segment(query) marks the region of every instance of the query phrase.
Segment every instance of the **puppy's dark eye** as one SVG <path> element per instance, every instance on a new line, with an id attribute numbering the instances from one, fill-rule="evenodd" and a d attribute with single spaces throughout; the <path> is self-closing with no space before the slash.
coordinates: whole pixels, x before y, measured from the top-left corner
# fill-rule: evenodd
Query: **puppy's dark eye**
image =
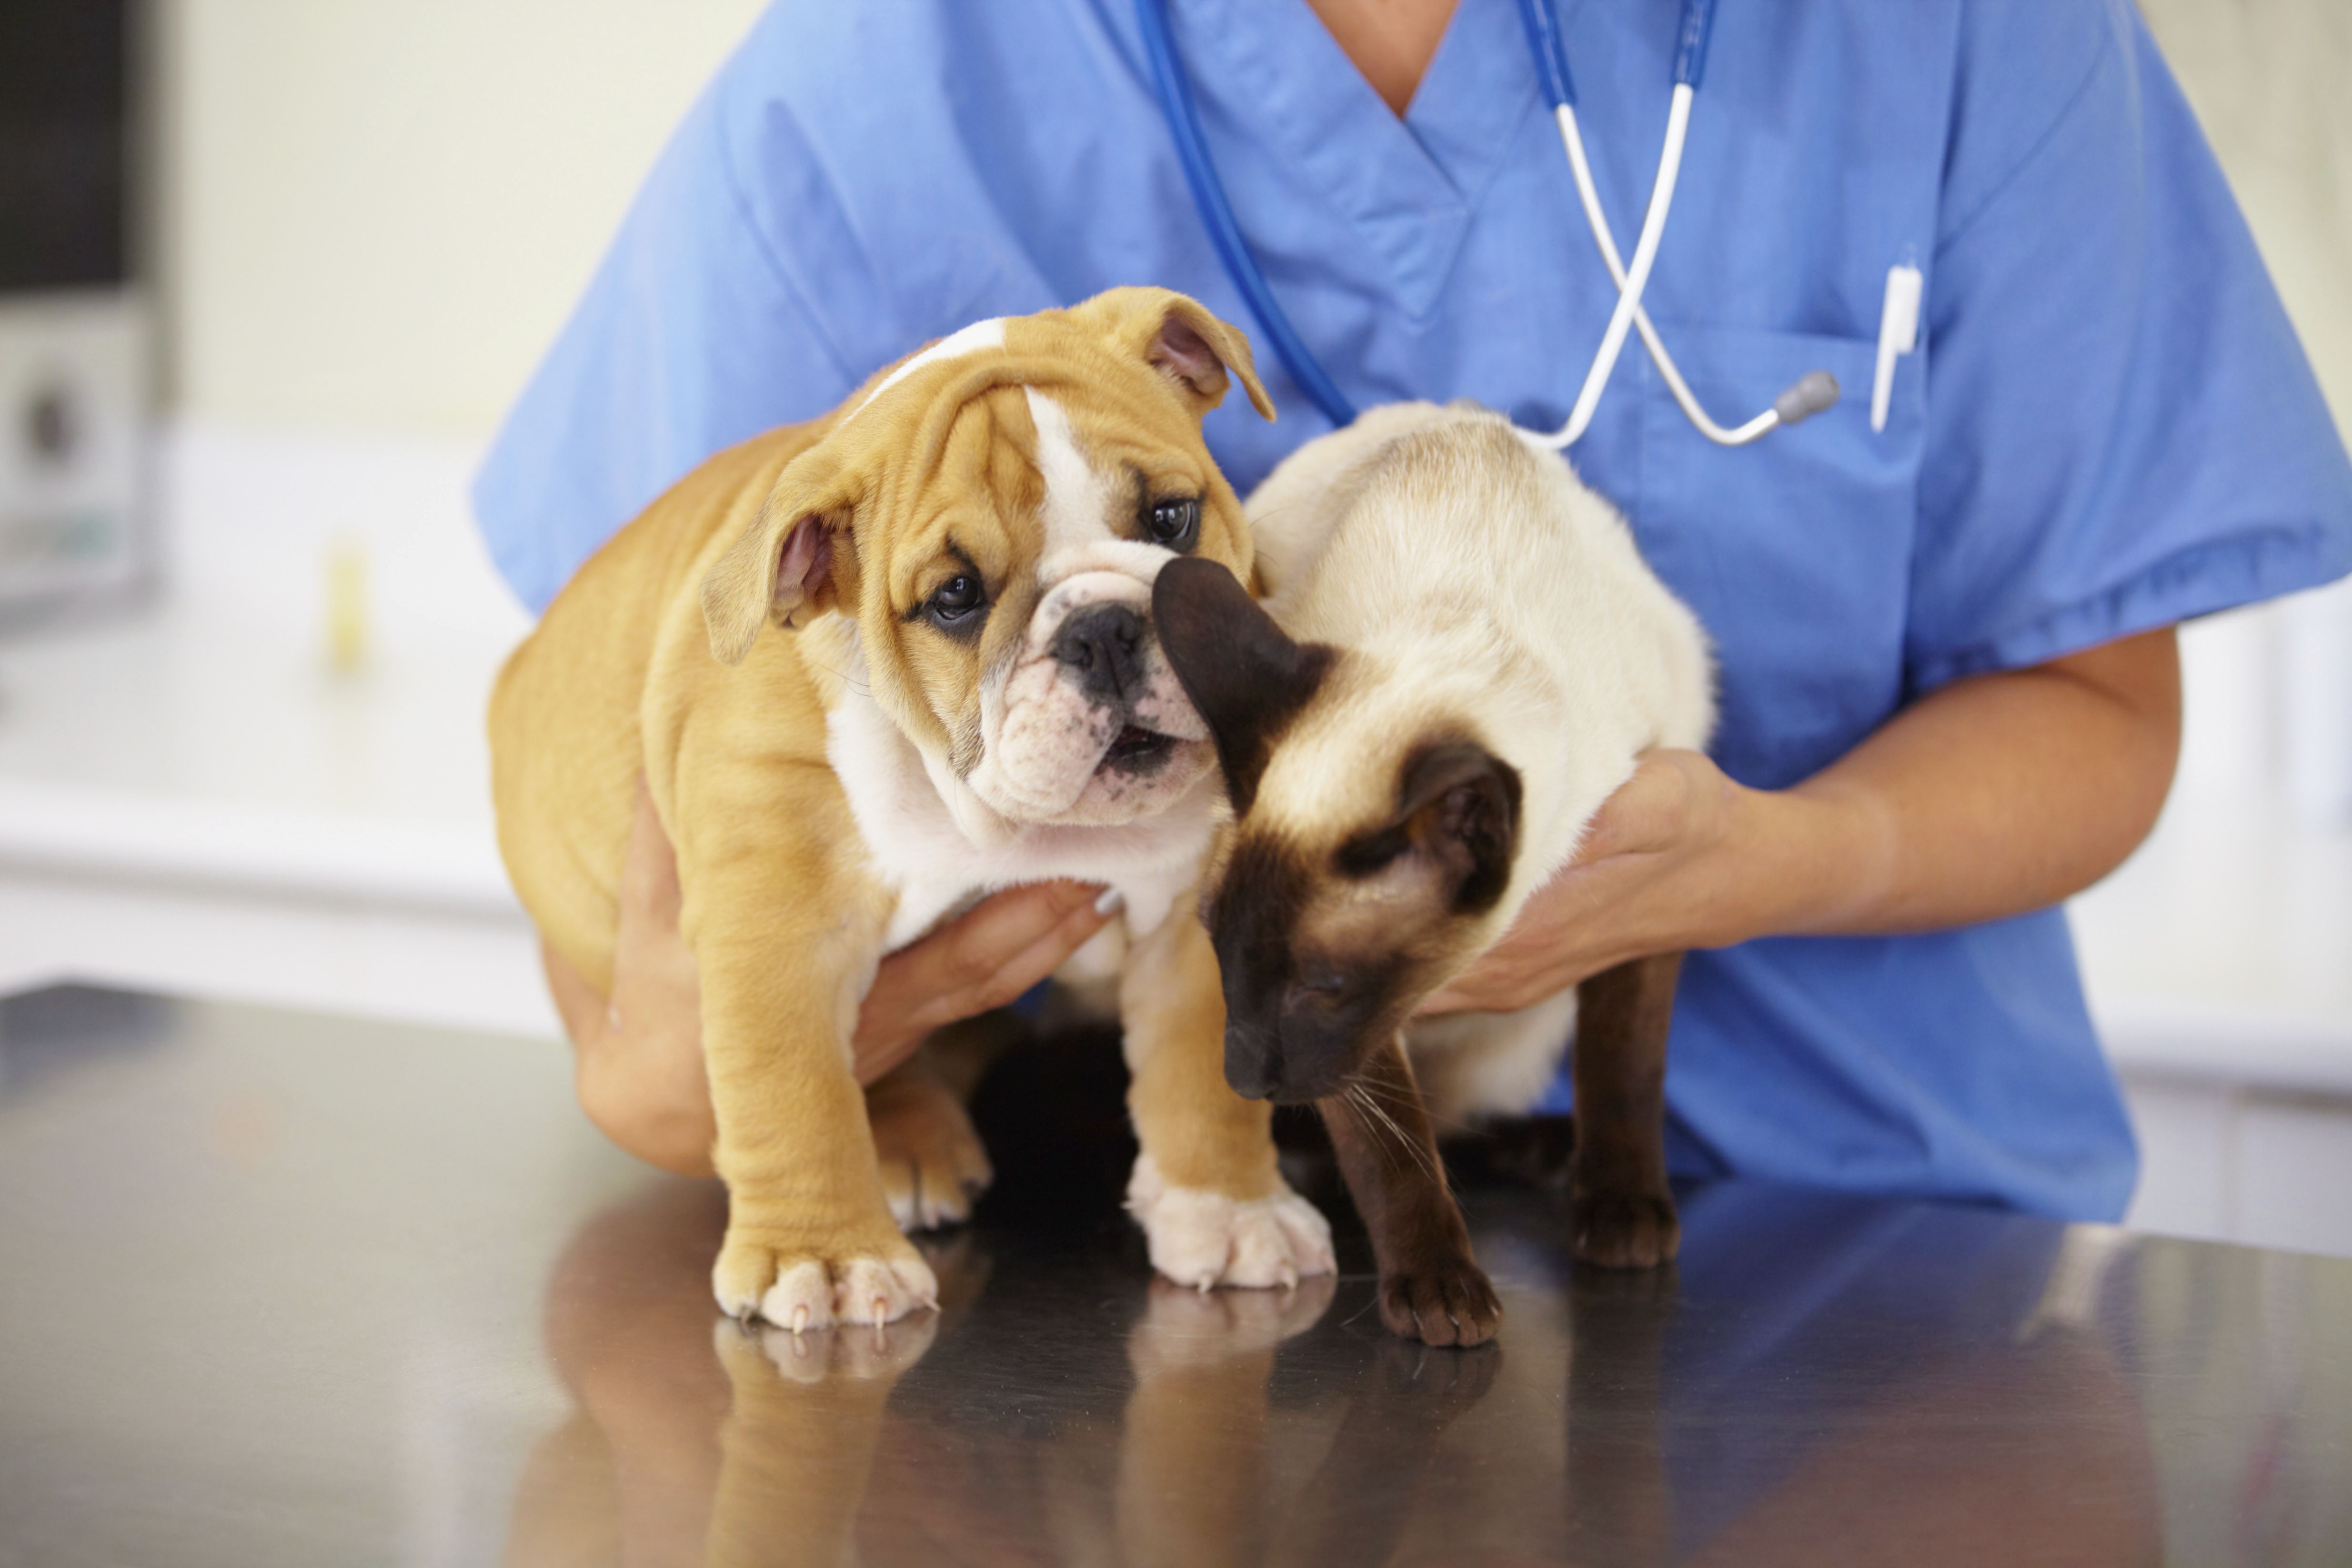
<path id="1" fill-rule="evenodd" d="M 1148 501 L 1144 520 L 1145 533 L 1151 542 L 1181 552 L 1190 551 L 1198 540 L 1201 503 L 1197 498 L 1174 498 Z"/>
<path id="2" fill-rule="evenodd" d="M 936 625 L 943 629 L 959 628 L 971 624 L 986 605 L 984 588 L 977 577 L 961 573 L 938 588 L 924 604 L 923 612 Z"/>

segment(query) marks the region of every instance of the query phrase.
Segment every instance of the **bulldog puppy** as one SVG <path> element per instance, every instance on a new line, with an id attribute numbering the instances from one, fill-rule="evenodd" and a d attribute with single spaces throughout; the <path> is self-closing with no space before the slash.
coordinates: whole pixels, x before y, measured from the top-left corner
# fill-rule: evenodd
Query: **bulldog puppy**
<path id="1" fill-rule="evenodd" d="M 934 1301 L 935 1279 L 895 1222 L 849 1051 L 857 1014 L 880 958 L 992 889 L 1062 876 L 1109 883 L 1125 916 L 1079 955 L 1116 971 L 1141 1152 L 1131 1194 L 1156 1266 L 1186 1284 L 1274 1285 L 1332 1268 L 1328 1228 L 1276 1174 L 1268 1108 L 1236 1099 L 1218 1077 L 1222 1018 L 1213 957 L 1189 907 L 1170 912 L 1192 883 L 1220 797 L 1212 742 L 1158 646 L 1150 594 L 1163 565 L 1191 556 L 1246 576 L 1253 551 L 1240 505 L 1201 442 L 1200 421 L 1237 374 L 1260 413 L 1273 416 L 1243 337 L 1188 298 L 1127 288 L 1066 310 L 975 324 L 878 374 L 831 416 L 761 437 L 712 458 L 583 565 L 502 673 L 489 715 L 500 847 L 516 888 L 549 948 L 609 996 L 623 856 L 641 780 L 677 856 L 680 932 L 693 957 L 730 1221 L 713 1277 L 720 1306 L 799 1331 L 845 1321 L 884 1322 Z"/>
<path id="2" fill-rule="evenodd" d="M 1490 412 L 1417 404 L 1378 409 L 1295 453 L 1251 499 L 1265 607 L 1213 561 L 1171 563 L 1154 586 L 1160 637 L 1181 681 L 1214 735 L 1235 820 L 1213 851 L 1201 904 L 1223 972 L 1226 1078 L 1244 1096 L 1318 1105 L 1375 1246 L 1383 1319 L 1392 1331 L 1443 1344 L 1484 1340 L 1500 1314 L 1444 1183 L 1429 1122 L 1526 1110 L 1550 1079 L 1574 1026 L 1573 1248 L 1580 1258 L 1643 1267 L 1673 1256 L 1678 1234 L 1662 1148 L 1664 1047 L 1679 954 L 1627 963 L 1526 1012 L 1412 1020 L 1416 1006 L 1507 931 L 1528 896 L 1570 861 L 1591 818 L 1651 746 L 1701 746 L 1712 727 L 1711 668 L 1701 627 L 1641 561 L 1627 524 L 1559 461 Z"/>

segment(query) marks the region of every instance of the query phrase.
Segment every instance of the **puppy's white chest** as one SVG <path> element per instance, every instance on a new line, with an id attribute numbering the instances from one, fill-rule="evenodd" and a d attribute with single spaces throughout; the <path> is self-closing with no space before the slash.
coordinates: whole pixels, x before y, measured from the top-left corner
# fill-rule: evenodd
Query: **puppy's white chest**
<path id="1" fill-rule="evenodd" d="M 888 951 L 908 944 L 961 907 L 1004 887 L 1063 878 L 1108 884 L 1125 899 L 1127 930 L 1138 939 L 1159 926 L 1179 897 L 1191 888 L 1212 834 L 1215 775 L 1168 810 L 1136 823 L 1108 826 L 1032 826 L 991 835 L 983 820 L 960 821 L 941 792 L 960 787 L 952 778 L 934 779 L 920 753 L 869 700 L 851 694 L 835 708 L 828 719 L 828 756 L 843 785 L 874 870 L 898 899 L 885 941 Z"/>

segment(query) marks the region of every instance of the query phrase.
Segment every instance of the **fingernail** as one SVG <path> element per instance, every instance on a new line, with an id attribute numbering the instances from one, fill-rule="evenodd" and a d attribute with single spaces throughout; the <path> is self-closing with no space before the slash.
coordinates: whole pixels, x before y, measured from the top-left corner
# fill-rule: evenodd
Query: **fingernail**
<path id="1" fill-rule="evenodd" d="M 1093 908 L 1097 914 L 1107 917 L 1117 913 L 1124 909 L 1126 901 L 1122 891 L 1115 887 L 1108 889 L 1095 900 Z"/>

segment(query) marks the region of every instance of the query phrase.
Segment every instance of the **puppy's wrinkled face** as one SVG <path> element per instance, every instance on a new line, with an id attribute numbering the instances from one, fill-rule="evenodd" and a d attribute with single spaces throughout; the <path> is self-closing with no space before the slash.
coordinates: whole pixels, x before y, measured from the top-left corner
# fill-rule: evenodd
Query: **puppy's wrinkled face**
<path id="1" fill-rule="evenodd" d="M 1518 774 L 1436 703 L 1419 704 L 1359 656 L 1292 642 L 1228 575 L 1204 567 L 1163 572 L 1155 595 L 1170 657 L 1217 742 L 1236 819 L 1218 843 L 1203 885 L 1202 915 L 1217 952 L 1226 1004 L 1226 1078 L 1238 1093 L 1290 1104 L 1337 1094 L 1369 1053 L 1391 1042 L 1418 1005 L 1489 942 L 1516 859 L 1522 792 Z"/>
<path id="2" fill-rule="evenodd" d="M 1244 527 L 1237 508 L 1219 497 L 1217 474 L 1193 432 L 1181 421 L 1132 419 L 1118 409 L 1034 387 L 999 389 L 959 420 L 919 533 L 895 549 L 888 621 L 874 632 L 895 644 L 895 657 L 868 663 L 902 668 L 945 738 L 951 767 L 987 805 L 1013 821 L 1112 824 L 1145 816 L 1183 796 L 1214 764 L 1207 731 L 1170 668 L 1151 616 L 1150 589 L 1162 565 L 1183 555 L 1246 563 Z"/>
<path id="3" fill-rule="evenodd" d="M 1215 764 L 1215 748 L 1162 650 L 1152 607 L 1152 585 L 1167 563 L 1190 557 L 1246 574 L 1252 562 L 1244 516 L 1200 439 L 1200 417 L 1223 395 L 1230 365 L 1265 412 L 1241 337 L 1183 298 L 1158 290 L 1117 290 L 1070 311 L 983 324 L 955 335 L 895 370 L 826 438 L 842 462 L 874 469 L 828 510 L 824 488 L 792 500 L 803 520 L 776 545 L 775 602 L 786 620 L 803 604 L 855 608 L 859 658 L 869 691 L 923 751 L 1004 820 L 1024 824 L 1116 825 L 1150 815 L 1185 796 Z"/>

